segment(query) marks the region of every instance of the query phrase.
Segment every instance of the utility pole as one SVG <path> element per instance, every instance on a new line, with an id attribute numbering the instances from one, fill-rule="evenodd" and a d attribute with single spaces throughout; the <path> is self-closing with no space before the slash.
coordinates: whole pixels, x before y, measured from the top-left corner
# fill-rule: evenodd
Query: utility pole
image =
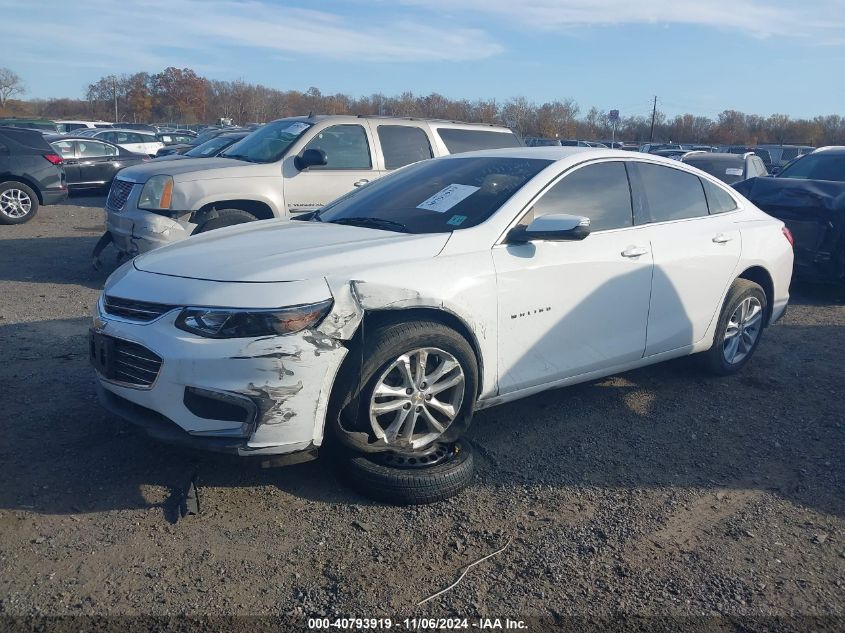
<path id="1" fill-rule="evenodd" d="M 112 75 L 113 87 L 114 111 L 114 119 L 115 123 L 118 123 L 118 107 L 117 102 L 116 81 L 116 77 Z"/>
<path id="2" fill-rule="evenodd" d="M 656 110 L 657 97 L 655 95 L 653 105 L 653 111 L 652 115 L 650 135 L 649 142 L 653 142 L 654 126 L 655 126 Z"/>

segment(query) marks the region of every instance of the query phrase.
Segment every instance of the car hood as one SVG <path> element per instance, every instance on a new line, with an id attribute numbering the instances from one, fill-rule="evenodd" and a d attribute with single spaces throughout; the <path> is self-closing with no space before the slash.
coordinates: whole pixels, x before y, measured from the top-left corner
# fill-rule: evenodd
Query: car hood
<path id="1" fill-rule="evenodd" d="M 413 235 L 373 229 L 326 223 L 274 219 L 230 227 L 195 236 L 140 256 L 133 261 L 138 270 L 158 274 L 224 282 L 275 282 L 313 279 L 401 261 L 433 258 L 443 249 L 451 234 L 447 233 Z"/>
<path id="2" fill-rule="evenodd" d="M 278 176 L 279 168 L 274 164 L 262 164 L 252 163 L 226 158 L 189 158 L 184 160 L 174 161 L 151 161 L 145 164 L 121 170 L 120 179 L 139 183 L 143 183 L 155 175 L 168 175 L 173 176 L 175 182 L 209 179 L 221 177 L 233 178 L 260 175 L 255 172 L 276 168 L 275 172 Z M 225 169 L 225 174 L 221 173 Z"/>

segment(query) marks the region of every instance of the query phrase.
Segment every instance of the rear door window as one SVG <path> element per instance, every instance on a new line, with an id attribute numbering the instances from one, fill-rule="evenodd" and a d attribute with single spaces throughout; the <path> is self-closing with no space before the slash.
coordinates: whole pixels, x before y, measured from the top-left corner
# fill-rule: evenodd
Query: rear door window
<path id="1" fill-rule="evenodd" d="M 75 158 L 75 154 L 74 141 L 56 141 L 51 144 L 54 149 L 60 154 L 63 159 L 71 159 Z"/>
<path id="2" fill-rule="evenodd" d="M 702 184 L 699 178 L 693 174 L 665 166 L 641 162 L 631 164 L 635 169 L 645 200 L 647 212 L 644 218 L 638 218 L 638 223 L 647 222 L 661 222 L 707 216 L 708 208 Z"/>
<path id="3" fill-rule="evenodd" d="M 511 132 L 496 132 L 489 130 L 482 130 L 451 128 L 438 128 L 437 133 L 451 154 L 479 150 L 522 146 L 518 138 Z"/>
<path id="4" fill-rule="evenodd" d="M 312 166 L 310 170 L 369 170 L 372 166 L 370 149 L 365 130 L 362 126 L 353 124 L 330 126 L 317 133 L 304 149 L 319 149 L 325 151 L 327 158 L 327 164 L 323 166 Z"/>
<path id="5" fill-rule="evenodd" d="M 77 142 L 79 150 L 79 158 L 92 158 L 108 156 L 116 156 L 118 153 L 117 148 L 107 144 L 95 141 L 80 141 Z"/>
<path id="6" fill-rule="evenodd" d="M 720 187 L 704 179 L 700 179 L 704 189 L 710 214 L 717 214 L 732 211 L 738 208 L 736 203 L 732 196 L 730 195 Z"/>
<path id="7" fill-rule="evenodd" d="M 625 165 L 622 161 L 599 163 L 582 167 L 567 175 L 550 189 L 536 202 L 524 223 L 546 214 L 557 213 L 588 217 L 591 221 L 591 231 L 597 231 L 629 227 L 633 225 L 633 218 L 631 194 Z"/>
<path id="8" fill-rule="evenodd" d="M 433 153 L 426 132 L 418 127 L 394 125 L 379 125 L 376 130 L 382 150 L 386 169 L 390 170 L 433 157 Z"/>

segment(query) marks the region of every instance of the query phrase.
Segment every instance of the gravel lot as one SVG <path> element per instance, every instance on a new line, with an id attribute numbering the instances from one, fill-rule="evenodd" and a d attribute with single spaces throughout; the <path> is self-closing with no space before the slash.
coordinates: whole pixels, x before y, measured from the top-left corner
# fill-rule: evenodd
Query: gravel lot
<path id="1" fill-rule="evenodd" d="M 86 353 L 88 317 L 108 272 L 93 271 L 89 254 L 102 229 L 102 198 L 71 198 L 71 204 L 44 208 L 28 225 L 0 227 L 0 328 L 2 401 L 0 463 L 0 617 L 60 615 L 274 615 L 305 626 L 305 616 L 415 617 L 432 615 L 523 619 L 531 631 L 575 626 L 573 617 L 610 621 L 634 629 L 668 622 L 667 628 L 737 630 L 842 630 L 845 625 L 845 396 L 842 373 L 845 344 L 845 303 L 832 290 L 798 287 L 786 318 L 767 331 L 753 363 L 738 377 L 717 379 L 701 375 L 690 358 L 575 387 L 546 393 L 478 414 L 470 435 L 479 447 L 477 477 L 473 486 L 452 501 L 416 508 L 379 506 L 340 486 L 328 465 L 319 461 L 281 469 L 263 469 L 256 463 L 168 448 L 116 423 L 97 405 Z M 200 486 L 201 514 L 176 520 L 175 493 L 194 471 Z M 455 589 L 419 608 L 415 603 L 453 582 L 464 566 L 511 540 L 509 548 L 472 569 Z"/>

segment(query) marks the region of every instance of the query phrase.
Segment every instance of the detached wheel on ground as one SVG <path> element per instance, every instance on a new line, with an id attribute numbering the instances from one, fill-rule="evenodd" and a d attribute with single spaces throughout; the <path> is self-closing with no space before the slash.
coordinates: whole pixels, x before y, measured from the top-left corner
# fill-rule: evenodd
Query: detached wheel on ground
<path id="1" fill-rule="evenodd" d="M 471 483 L 474 475 L 474 462 L 472 445 L 464 439 L 453 443 L 437 443 L 426 452 L 415 454 L 387 453 L 366 454 L 346 452 L 334 457 L 338 462 L 338 470 L 344 483 L 366 496 L 387 503 L 399 505 L 411 505 L 431 503 L 455 496 Z"/>
<path id="2" fill-rule="evenodd" d="M 23 183 L 15 181 L 0 183 L 0 224 L 20 224 L 30 220 L 37 214 L 39 203 L 37 195 L 30 187 Z"/>
<path id="3" fill-rule="evenodd" d="M 255 215 L 241 209 L 223 209 L 218 211 L 216 216 L 200 225 L 193 231 L 193 234 L 198 234 L 221 228 L 254 221 L 258 219 Z"/>
<path id="4" fill-rule="evenodd" d="M 712 347 L 701 355 L 705 368 L 712 373 L 722 376 L 733 374 L 741 370 L 753 355 L 761 339 L 767 312 L 767 297 L 761 286 L 747 279 L 736 279 L 729 289 L 718 322 Z"/>

